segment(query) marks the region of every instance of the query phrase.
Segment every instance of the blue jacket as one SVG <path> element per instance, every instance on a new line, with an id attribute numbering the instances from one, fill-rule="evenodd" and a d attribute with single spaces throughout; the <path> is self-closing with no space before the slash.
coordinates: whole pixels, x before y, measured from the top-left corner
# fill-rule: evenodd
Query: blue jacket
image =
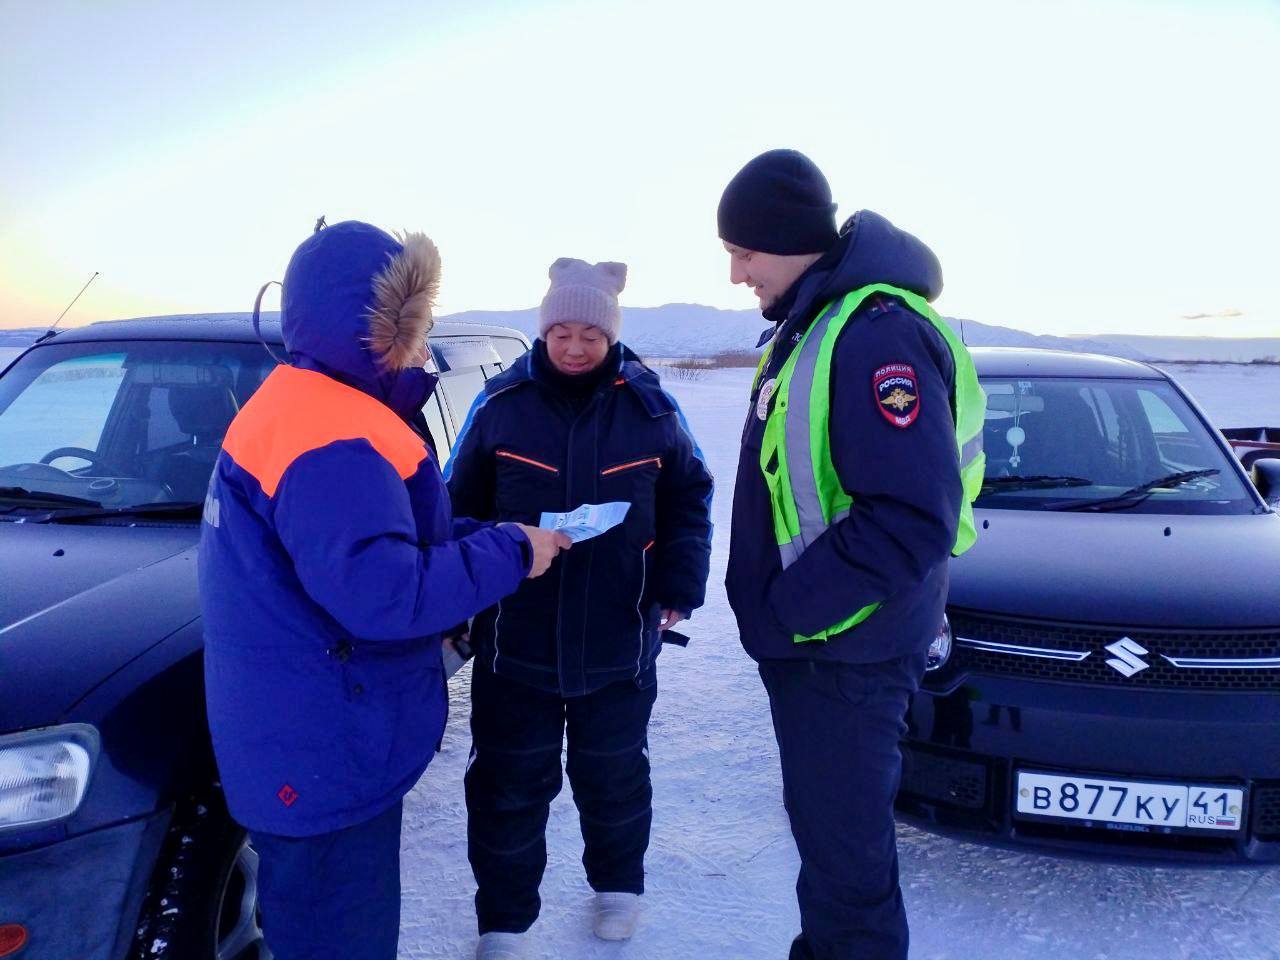
<path id="1" fill-rule="evenodd" d="M 401 249 L 394 238 L 361 224 L 338 224 L 316 234 L 295 253 L 284 282 L 283 329 L 291 363 L 277 368 L 234 419 L 211 480 L 199 553 L 208 717 L 223 787 L 233 817 L 252 830 L 288 836 L 314 835 L 368 820 L 396 802 L 415 784 L 439 745 L 447 708 L 439 634 L 513 591 L 528 571 L 527 540 L 518 530 L 454 521 L 438 465 L 421 436 L 406 423 L 435 385 L 420 368 L 395 375 L 381 370 L 366 343 L 372 277 Z"/>
<path id="2" fill-rule="evenodd" d="M 709 569 L 713 480 L 675 400 L 661 388 L 658 377 L 625 348 L 614 348 L 595 390 L 576 403 L 560 390 L 541 343 L 488 384 L 473 406 L 446 472 L 455 512 L 479 518 L 537 524 L 542 512 L 564 512 L 585 503 L 631 502 L 624 524 L 559 556 L 547 574 L 530 582 L 476 619 L 471 631 L 478 658 L 498 673 L 567 697 L 586 694 L 616 680 L 642 677 L 660 650 L 659 609 L 673 608 L 688 614 L 703 604 Z"/>
<path id="3" fill-rule="evenodd" d="M 875 662 L 926 650 L 942 621 L 948 584 L 948 559 L 955 540 L 962 494 L 952 404 L 954 369 L 948 346 L 932 325 L 893 297 L 869 297 L 844 329 L 835 347 L 831 377 L 831 450 L 840 481 L 854 501 L 849 516 L 831 527 L 784 572 L 773 531 L 769 495 L 759 462 L 765 422 L 757 411 L 758 387 L 753 395 L 744 430 L 735 493 L 726 586 L 745 650 L 756 660 L 807 658 L 851 662 Z M 933 299 L 941 292 L 942 278 L 937 259 L 926 245 L 871 211 L 861 211 L 847 222 L 835 247 L 803 275 L 765 315 L 777 323 L 775 347 L 759 384 L 773 379 L 823 306 L 850 291 L 881 281 Z M 875 373 L 889 363 L 913 366 L 919 389 L 918 417 L 903 428 L 879 411 Z M 883 606 L 862 624 L 826 642 L 794 643 L 794 635 L 808 636 L 833 625 L 874 601 Z"/>

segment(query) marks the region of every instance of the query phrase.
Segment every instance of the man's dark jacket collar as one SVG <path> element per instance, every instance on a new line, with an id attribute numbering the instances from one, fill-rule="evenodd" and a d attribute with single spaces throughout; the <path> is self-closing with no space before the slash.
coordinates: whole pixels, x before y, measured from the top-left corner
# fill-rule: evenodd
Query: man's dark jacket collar
<path id="1" fill-rule="evenodd" d="M 802 274 L 782 296 L 764 312 L 764 316 L 775 323 L 776 332 L 789 322 L 807 327 L 822 306 L 852 291 L 871 284 L 882 283 L 900 287 L 933 301 L 941 292 L 943 284 L 940 263 L 930 248 L 914 236 L 896 227 L 885 218 L 869 210 L 862 210 L 850 217 L 842 227 L 836 245 Z"/>

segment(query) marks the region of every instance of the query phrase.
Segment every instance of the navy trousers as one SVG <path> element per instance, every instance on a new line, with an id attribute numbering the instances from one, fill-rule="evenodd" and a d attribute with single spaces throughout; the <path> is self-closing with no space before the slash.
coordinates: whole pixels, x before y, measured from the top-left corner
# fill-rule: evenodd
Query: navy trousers
<path id="1" fill-rule="evenodd" d="M 650 839 L 652 800 L 646 729 L 656 696 L 656 675 L 652 668 L 640 681 L 619 681 L 582 697 L 565 698 L 492 673 L 477 661 L 473 670 L 471 727 L 473 744 L 465 779 L 469 857 L 478 887 L 475 900 L 479 932 L 528 930 L 538 916 L 541 904 L 538 891 L 547 861 L 545 834 L 550 804 L 562 787 L 561 754 L 567 731 L 567 771 L 579 815 L 584 847 L 582 860 L 590 886 L 599 892 L 644 892 L 643 860 Z"/>
<path id="2" fill-rule="evenodd" d="M 399 857 L 402 805 L 399 801 L 391 809 L 370 820 L 342 830 L 310 837 L 296 838 L 253 832 L 250 837 L 259 857 L 259 900 L 266 943 L 275 960 L 396 960 L 400 913 Z"/>
<path id="3" fill-rule="evenodd" d="M 899 884 L 893 804 L 902 772 L 899 740 L 906 731 L 904 718 L 910 696 L 915 692 L 925 669 L 923 654 L 872 664 L 850 664 L 820 661 L 763 661 L 758 668 L 769 696 L 782 769 L 785 805 L 802 864 L 796 886 L 802 930 L 791 950 L 791 960 L 907 960 L 908 927 Z"/>

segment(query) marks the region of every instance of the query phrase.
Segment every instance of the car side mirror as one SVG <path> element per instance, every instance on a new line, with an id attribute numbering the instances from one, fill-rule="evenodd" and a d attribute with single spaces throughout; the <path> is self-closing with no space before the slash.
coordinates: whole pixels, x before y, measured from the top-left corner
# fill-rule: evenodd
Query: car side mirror
<path id="1" fill-rule="evenodd" d="M 1251 472 L 1253 483 L 1270 506 L 1276 509 L 1280 509 L 1280 459 L 1265 458 L 1254 461 Z"/>

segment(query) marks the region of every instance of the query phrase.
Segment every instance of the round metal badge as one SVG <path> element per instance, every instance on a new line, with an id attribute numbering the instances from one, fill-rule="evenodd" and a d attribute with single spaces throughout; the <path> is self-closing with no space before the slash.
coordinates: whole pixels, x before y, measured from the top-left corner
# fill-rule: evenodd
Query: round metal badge
<path id="1" fill-rule="evenodd" d="M 764 383 L 759 391 L 756 408 L 756 416 L 762 421 L 767 420 L 769 411 L 769 404 L 777 388 L 777 379 L 775 378 Z"/>

